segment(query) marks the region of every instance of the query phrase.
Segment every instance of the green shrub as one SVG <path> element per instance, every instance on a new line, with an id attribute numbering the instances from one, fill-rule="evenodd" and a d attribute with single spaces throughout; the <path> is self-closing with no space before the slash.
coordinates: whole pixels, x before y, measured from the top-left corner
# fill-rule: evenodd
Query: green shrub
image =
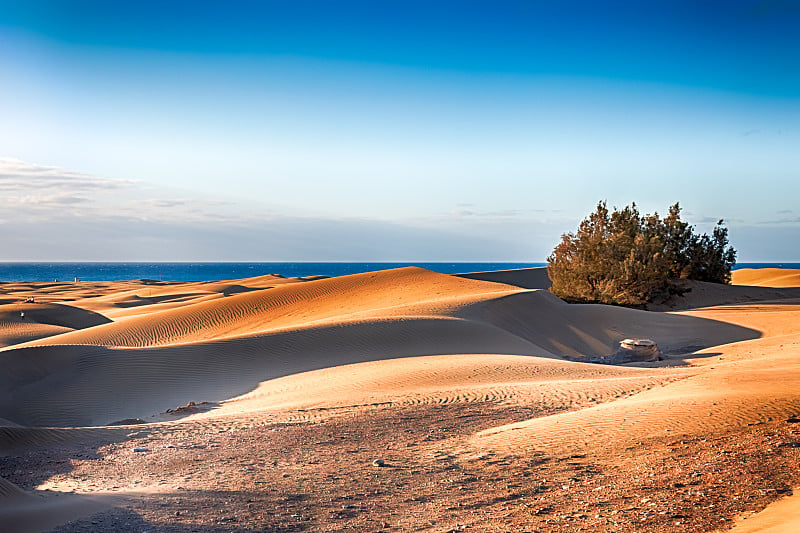
<path id="1" fill-rule="evenodd" d="M 674 279 L 683 278 L 729 284 L 731 268 L 735 262 L 736 251 L 728 245 L 727 230 L 720 219 L 711 235 L 695 235 L 693 227 L 680 219 L 680 208 L 678 202 L 670 207 L 667 216 L 662 219 L 656 214 L 641 216 L 635 204 L 609 212 L 605 202 L 599 202 L 595 211 L 582 221 L 576 233 L 567 233 L 548 258 L 548 272 L 552 282 L 551 292 L 568 301 L 605 303 L 632 306 L 641 306 L 660 296 L 665 296 L 678 290 Z"/>

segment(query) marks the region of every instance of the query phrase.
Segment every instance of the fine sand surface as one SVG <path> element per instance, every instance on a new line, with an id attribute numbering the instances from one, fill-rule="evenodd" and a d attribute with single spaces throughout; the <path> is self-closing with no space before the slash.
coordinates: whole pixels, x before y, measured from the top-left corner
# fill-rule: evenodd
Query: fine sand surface
<path id="1" fill-rule="evenodd" d="M 767 268 L 757 269 L 748 269 L 735 270 L 732 274 L 732 283 L 738 285 L 758 286 L 767 287 L 800 287 L 800 270 L 794 269 Z"/>
<path id="2" fill-rule="evenodd" d="M 692 282 L 683 297 L 650 311 L 598 305 L 568 305 L 549 293 L 545 268 L 450 276 L 410 267 L 334 278 L 282 278 L 278 276 L 196 283 L 151 281 L 0 284 L 0 522 L 16 531 L 379 531 L 723 531 L 800 531 L 799 506 L 790 495 L 800 478 L 800 271 L 768 269 L 735 271 L 732 287 Z M 653 338 L 666 356 L 663 361 L 612 366 L 591 362 L 614 353 L 620 340 L 630 337 Z"/>

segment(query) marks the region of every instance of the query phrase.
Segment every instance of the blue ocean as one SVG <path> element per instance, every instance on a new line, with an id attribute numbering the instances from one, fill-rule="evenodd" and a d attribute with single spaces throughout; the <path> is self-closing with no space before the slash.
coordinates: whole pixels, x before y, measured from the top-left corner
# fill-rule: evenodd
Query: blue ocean
<path id="1" fill-rule="evenodd" d="M 500 270 L 544 266 L 546 263 L 442 263 L 409 262 L 405 263 L 319 262 L 308 262 L 200 263 L 183 262 L 173 263 L 81 262 L 50 263 L 46 262 L 0 262 L 0 282 L 42 282 L 83 280 L 108 281 L 143 279 L 170 281 L 197 281 L 235 279 L 271 274 L 277 274 L 287 277 L 298 277 L 320 275 L 332 277 L 409 266 L 417 266 L 438 272 L 450 274 L 491 270 Z"/>
<path id="2" fill-rule="evenodd" d="M 543 262 L 520 263 L 502 262 L 455 262 L 451 263 L 399 262 L 395 263 L 379 262 L 372 263 L 360 262 L 281 262 L 225 263 L 221 262 L 205 263 L 179 262 L 175 263 L 85 262 L 9 262 L 0 264 L 0 282 L 41 282 L 82 280 L 105 281 L 144 279 L 171 281 L 197 281 L 235 279 L 271 274 L 277 274 L 287 277 L 298 277 L 318 275 L 337 276 L 409 266 L 416 266 L 447 274 L 494 270 L 500 270 L 546 266 Z M 733 268 L 800 268 L 800 263 L 740 263 Z"/>

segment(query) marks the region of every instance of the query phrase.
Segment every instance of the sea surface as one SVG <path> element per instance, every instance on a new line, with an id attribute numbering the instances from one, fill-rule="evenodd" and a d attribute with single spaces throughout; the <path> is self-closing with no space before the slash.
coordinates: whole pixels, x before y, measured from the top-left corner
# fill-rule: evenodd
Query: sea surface
<path id="1" fill-rule="evenodd" d="M 170 281 L 199 281 L 237 279 L 272 274 L 277 274 L 287 277 L 298 277 L 320 275 L 332 277 L 409 266 L 417 266 L 438 272 L 450 274 L 491 270 L 500 270 L 544 266 L 546 263 L 440 263 L 411 262 L 395 263 L 377 262 L 373 263 L 355 262 L 270 262 L 244 263 L 208 262 L 146 263 L 116 262 L 8 262 L 0 264 L 0 282 L 42 282 L 83 280 L 104 281 L 143 279 Z"/>
<path id="2" fill-rule="evenodd" d="M 0 262 L 0 282 L 42 282 L 83 280 L 104 281 L 143 279 L 170 281 L 199 281 L 237 279 L 268 274 L 277 274 L 287 277 L 298 277 L 318 275 L 337 276 L 409 266 L 417 266 L 445 274 L 525 268 L 545 266 L 544 262 L 519 263 L 501 262 L 490 263 L 446 262 L 425 263 L 421 262 L 376 263 L 354 262 L 308 262 L 206 263 L 179 262 L 175 263 L 95 262 Z M 800 263 L 740 263 L 733 268 L 800 268 Z"/>

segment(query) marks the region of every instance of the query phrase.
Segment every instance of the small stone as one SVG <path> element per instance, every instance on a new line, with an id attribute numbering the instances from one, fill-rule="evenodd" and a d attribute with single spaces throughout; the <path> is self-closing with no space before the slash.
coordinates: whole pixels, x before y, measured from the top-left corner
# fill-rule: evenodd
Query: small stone
<path id="1" fill-rule="evenodd" d="M 661 360 L 661 355 L 658 346 L 654 341 L 647 339 L 636 338 L 634 339 L 625 339 L 620 342 L 619 348 L 613 356 L 603 358 L 603 361 L 610 364 L 620 364 L 632 362 L 644 362 L 657 361 Z"/>
<path id="2" fill-rule="evenodd" d="M 150 451 L 146 448 L 142 447 L 136 447 L 132 449 L 133 452 L 144 453 Z"/>
<path id="3" fill-rule="evenodd" d="M 116 421 L 107 424 L 111 426 L 126 425 L 132 425 L 147 424 L 147 421 L 137 418 L 130 418 Z"/>
<path id="4" fill-rule="evenodd" d="M 372 466 L 378 467 L 382 467 L 385 466 L 385 461 L 382 459 L 376 459 L 372 461 Z"/>

